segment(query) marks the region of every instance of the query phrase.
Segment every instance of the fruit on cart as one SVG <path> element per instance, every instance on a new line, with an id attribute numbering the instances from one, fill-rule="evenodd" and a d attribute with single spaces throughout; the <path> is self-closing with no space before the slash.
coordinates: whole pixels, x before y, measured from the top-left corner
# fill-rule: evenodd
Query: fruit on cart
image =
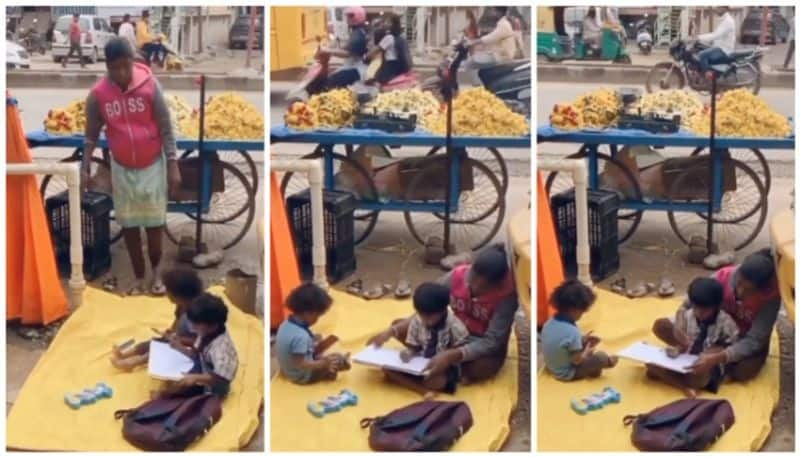
<path id="1" fill-rule="evenodd" d="M 212 139 L 252 140 L 262 139 L 264 134 L 264 118 L 262 112 L 236 92 L 226 92 L 213 97 L 207 102 L 205 110 L 205 129 L 204 134 L 205 138 Z M 181 131 L 188 137 L 197 137 L 199 133 L 199 112 L 195 110 L 190 117 L 185 119 L 181 124 Z"/>
<path id="2" fill-rule="evenodd" d="M 582 127 L 597 128 L 605 128 L 615 125 L 621 108 L 621 104 L 617 92 L 613 90 L 603 88 L 588 93 L 578 97 L 572 103 L 575 108 L 581 113 L 583 121 Z"/>
<path id="3" fill-rule="evenodd" d="M 791 127 L 787 118 L 776 112 L 762 99 L 745 89 L 737 89 L 723 93 L 717 103 L 716 124 L 716 135 L 730 137 L 764 137 L 785 138 L 791 134 Z M 690 119 L 690 129 L 699 135 L 710 135 L 710 109 L 707 105 L 702 111 Z"/>
<path id="4" fill-rule="evenodd" d="M 633 105 L 633 109 L 641 109 L 642 113 L 656 113 L 679 114 L 681 117 L 681 123 L 685 126 L 689 126 L 691 118 L 702 112 L 703 108 L 703 103 L 696 95 L 685 90 L 677 89 L 660 91 L 644 94 L 639 102 Z"/>
<path id="5" fill-rule="evenodd" d="M 582 114 L 573 104 L 556 104 L 550 116 L 550 122 L 551 126 L 564 130 L 574 130 L 582 128 L 583 122 Z"/>
<path id="6" fill-rule="evenodd" d="M 86 126 L 85 105 L 85 99 L 80 99 L 72 102 L 63 108 L 55 108 L 48 111 L 48 115 L 44 122 L 45 129 L 48 133 L 60 135 L 83 134 Z"/>
<path id="7" fill-rule="evenodd" d="M 415 88 L 413 89 L 404 89 L 381 93 L 372 101 L 368 103 L 363 107 L 367 110 L 372 110 L 377 113 L 407 113 L 417 115 L 418 121 L 421 127 L 427 129 L 431 126 L 426 125 L 426 119 L 430 119 L 430 114 L 435 114 L 439 112 L 441 107 L 440 101 L 429 91 L 425 91 Z"/>
<path id="8" fill-rule="evenodd" d="M 506 104 L 493 94 L 482 87 L 475 87 L 462 91 L 453 101 L 453 108 L 452 119 L 454 135 L 467 136 L 521 136 L 529 134 L 530 130 L 525 117 L 510 110 Z M 428 131 L 442 135 L 446 134 L 446 112 L 443 108 L 424 117 Z"/>
<path id="9" fill-rule="evenodd" d="M 172 116 L 173 126 L 177 134 L 184 134 L 179 130 L 184 121 L 191 117 L 195 109 L 183 98 L 173 94 L 165 94 L 164 98 L 168 108 Z"/>
<path id="10" fill-rule="evenodd" d="M 308 130 L 313 129 L 316 124 L 316 116 L 314 112 L 307 103 L 301 102 L 293 102 L 289 107 L 284 117 L 285 123 L 288 127 L 300 130 Z"/>
<path id="11" fill-rule="evenodd" d="M 316 123 L 314 127 L 333 128 L 341 128 L 351 125 L 354 119 L 358 106 L 357 97 L 353 92 L 346 88 L 342 88 L 325 92 L 312 96 L 308 103 L 309 108 L 312 110 L 316 117 Z"/>

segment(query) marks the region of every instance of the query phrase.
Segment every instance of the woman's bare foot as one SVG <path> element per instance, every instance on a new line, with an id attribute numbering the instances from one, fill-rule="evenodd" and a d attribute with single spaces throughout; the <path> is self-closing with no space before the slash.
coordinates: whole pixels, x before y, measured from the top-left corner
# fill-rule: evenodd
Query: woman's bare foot
<path id="1" fill-rule="evenodd" d="M 618 356 L 612 356 L 614 355 L 610 356 L 609 355 L 609 359 L 608 368 L 612 368 L 616 366 L 618 362 Z"/>
<path id="2" fill-rule="evenodd" d="M 687 398 L 693 399 L 697 397 L 697 392 L 695 389 L 691 388 L 686 388 L 685 387 L 684 392 Z"/>
<path id="3" fill-rule="evenodd" d="M 147 357 L 142 355 L 134 355 L 136 356 L 124 357 L 111 357 L 111 362 L 114 367 L 121 370 L 126 371 L 131 371 L 137 367 L 147 362 Z"/>
<path id="4" fill-rule="evenodd" d="M 131 286 L 128 290 L 127 295 L 130 296 L 142 296 L 145 292 L 144 279 L 135 279 Z"/>

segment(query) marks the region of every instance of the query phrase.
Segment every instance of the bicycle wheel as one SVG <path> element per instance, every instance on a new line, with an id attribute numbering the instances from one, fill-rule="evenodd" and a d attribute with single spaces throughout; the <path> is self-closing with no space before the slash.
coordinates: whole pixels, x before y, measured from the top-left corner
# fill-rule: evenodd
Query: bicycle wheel
<path id="1" fill-rule="evenodd" d="M 357 200 L 366 201 L 378 201 L 378 193 L 374 183 L 368 172 L 356 161 L 342 154 L 333 153 L 334 190 L 348 192 L 354 195 Z M 373 230 L 378 220 L 379 211 L 375 210 L 356 209 L 354 213 L 354 243 L 358 244 L 365 240 Z M 305 174 L 286 172 L 283 177 L 281 183 L 281 190 L 284 198 L 304 191 L 310 187 Z M 302 157 L 304 159 L 321 159 L 323 155 L 322 149 L 318 147 L 313 153 Z"/>
<path id="2" fill-rule="evenodd" d="M 508 188 L 509 180 L 507 165 L 502 156 L 496 148 L 466 148 L 468 158 L 477 160 L 483 163 L 498 176 L 504 196 Z M 426 155 L 429 156 L 435 154 L 444 148 L 438 146 L 431 149 Z"/>
<path id="3" fill-rule="evenodd" d="M 744 149 L 729 150 L 730 157 L 746 164 L 751 167 L 762 180 L 765 190 L 768 196 L 771 189 L 771 172 L 767 160 L 760 150 L 756 148 Z M 698 156 L 702 154 L 707 154 L 707 149 L 698 147 L 691 154 L 691 156 Z"/>
<path id="4" fill-rule="evenodd" d="M 472 170 L 474 189 L 461 191 L 459 196 L 458 211 L 451 214 L 450 235 L 450 242 L 454 247 L 456 252 L 472 251 L 481 248 L 492 240 L 502 225 L 505 212 L 505 200 L 500 183 L 495 174 L 485 164 L 473 159 L 465 159 Z M 432 237 L 442 237 L 444 220 L 438 214 L 429 212 L 404 211 L 404 218 L 409 230 L 416 240 L 422 244 Z M 443 199 L 441 190 L 427 195 L 420 195 L 420 189 L 430 189 L 431 185 L 430 174 L 423 169 L 412 178 L 407 188 L 405 200 L 409 203 L 441 203 Z M 485 208 L 495 208 L 488 214 Z M 483 215 L 479 220 L 475 215 Z M 438 173 L 442 167 L 436 167 Z"/>
<path id="5" fill-rule="evenodd" d="M 764 225 L 768 208 L 768 202 L 762 181 L 754 171 L 745 163 L 731 159 L 736 175 L 736 189 L 725 193 L 722 199 L 720 210 L 713 215 L 713 238 L 723 251 L 727 249 L 740 250 L 753 241 Z M 695 212 L 681 212 L 678 206 L 683 203 L 706 202 L 709 185 L 708 167 L 693 167 L 679 174 L 670 187 L 668 217 L 671 228 L 683 243 L 688 244 L 692 237 L 697 236 L 705 238 L 707 234 L 707 215 L 700 216 Z"/>
<path id="6" fill-rule="evenodd" d="M 600 175 L 600 189 L 617 193 L 622 200 L 642 201 L 643 197 L 639 184 L 635 177 L 625 164 L 612 156 L 598 152 L 597 157 L 601 163 L 599 167 Z M 642 210 L 620 208 L 618 212 L 618 240 L 620 244 L 628 240 L 636 230 L 641 222 L 643 214 Z M 555 171 L 548 174 L 545 185 L 549 197 L 570 189 L 575 188 L 571 178 L 567 173 Z M 572 159 L 588 158 L 584 146 L 578 152 L 566 158 Z"/>
<path id="7" fill-rule="evenodd" d="M 44 175 L 40 184 L 40 190 L 43 200 L 60 193 L 65 192 L 68 188 L 66 178 L 61 175 Z M 122 237 L 121 227 L 115 222 L 113 207 L 109 219 L 109 231 L 110 241 L 112 244 L 118 241 Z M 92 162 L 95 166 L 95 177 L 98 172 L 107 176 L 110 183 L 110 168 L 108 162 L 98 157 L 92 157 Z M 83 160 L 79 157 L 72 156 L 58 161 L 64 163 L 71 163 Z"/>
<path id="8" fill-rule="evenodd" d="M 228 249 L 238 243 L 249 231 L 255 216 L 255 194 L 246 176 L 235 166 L 225 162 L 221 162 L 225 187 L 225 192 L 213 192 L 210 202 L 209 211 L 202 216 L 202 239 L 206 244 L 217 246 L 223 249 Z M 196 233 L 196 218 L 183 213 L 168 213 L 165 232 L 171 241 L 178 243 L 182 237 L 194 237 Z M 238 211 L 242 204 L 244 198 L 245 211 Z M 237 217 L 231 218 L 231 213 L 236 213 Z"/>

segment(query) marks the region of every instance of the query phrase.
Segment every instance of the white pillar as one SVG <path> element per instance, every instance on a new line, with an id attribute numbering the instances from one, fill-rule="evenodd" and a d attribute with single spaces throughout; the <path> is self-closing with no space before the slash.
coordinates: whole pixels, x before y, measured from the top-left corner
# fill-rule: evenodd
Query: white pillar
<path id="1" fill-rule="evenodd" d="M 426 38 L 425 34 L 426 14 L 426 8 L 421 6 L 417 8 L 416 23 L 417 35 L 417 41 L 416 45 L 417 49 L 417 53 L 420 55 L 424 55 L 425 51 L 425 44 Z"/>

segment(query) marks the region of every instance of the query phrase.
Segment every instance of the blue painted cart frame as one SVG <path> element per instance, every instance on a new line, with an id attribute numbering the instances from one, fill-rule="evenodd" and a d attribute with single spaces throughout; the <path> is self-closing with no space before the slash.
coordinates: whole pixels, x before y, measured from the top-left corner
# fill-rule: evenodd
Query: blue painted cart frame
<path id="1" fill-rule="evenodd" d="M 686 147 L 707 149 L 710 145 L 710 138 L 698 136 L 681 131 L 675 134 L 652 134 L 647 132 L 610 129 L 594 131 L 562 131 L 548 125 L 537 128 L 537 143 L 572 143 L 584 146 L 587 153 L 589 188 L 597 189 L 599 184 L 598 153 L 598 145 L 608 145 L 612 156 L 616 155 L 618 146 Z M 795 150 L 794 136 L 785 138 L 746 138 L 716 137 L 715 142 L 715 151 L 725 151 L 732 149 Z M 625 200 L 620 207 L 628 209 L 693 212 L 706 212 L 708 202 L 697 201 L 689 203 L 671 203 L 667 201 L 637 201 Z M 714 211 L 719 211 L 723 194 L 722 188 L 723 154 L 713 154 L 713 203 Z"/>
<path id="2" fill-rule="evenodd" d="M 411 133 L 399 134 L 373 130 L 343 129 L 328 131 L 299 131 L 280 126 L 273 126 L 270 133 L 270 143 L 316 144 L 320 146 L 324 152 L 324 179 L 325 189 L 334 190 L 333 155 L 335 145 L 368 145 L 392 147 L 404 146 L 415 147 L 446 147 L 446 136 L 432 134 L 419 130 Z M 476 137 L 454 136 L 451 143 L 455 152 L 462 151 L 469 147 L 526 149 L 531 149 L 531 137 Z M 445 202 L 411 202 L 399 200 L 358 202 L 358 208 L 367 210 L 388 211 L 445 212 Z M 460 183 L 460 163 L 462 154 L 452 154 L 450 170 L 451 195 L 450 208 L 451 213 L 458 211 Z"/>
<path id="3" fill-rule="evenodd" d="M 204 140 L 203 150 L 199 153 L 200 163 L 200 175 L 199 192 L 201 205 L 199 209 L 196 202 L 169 202 L 167 211 L 173 213 L 185 213 L 192 214 L 202 224 L 201 215 L 209 212 L 211 203 L 212 191 L 212 159 L 216 153 L 223 151 L 237 151 L 249 157 L 252 152 L 264 152 L 266 143 L 262 140 L 251 141 L 231 140 Z M 27 133 L 26 137 L 30 148 L 44 147 L 65 148 L 73 149 L 73 153 L 65 158 L 78 158 L 82 157 L 84 142 L 84 135 L 51 135 L 44 131 L 35 131 Z M 189 152 L 198 150 L 199 142 L 195 139 L 178 139 L 176 143 L 179 151 Z M 103 151 L 104 157 L 107 153 L 108 145 L 106 139 L 102 136 L 96 146 Z M 257 192 L 257 175 L 248 183 L 254 197 Z M 233 245 L 239 241 L 232 241 Z M 254 199 L 251 204 L 255 204 Z"/>

